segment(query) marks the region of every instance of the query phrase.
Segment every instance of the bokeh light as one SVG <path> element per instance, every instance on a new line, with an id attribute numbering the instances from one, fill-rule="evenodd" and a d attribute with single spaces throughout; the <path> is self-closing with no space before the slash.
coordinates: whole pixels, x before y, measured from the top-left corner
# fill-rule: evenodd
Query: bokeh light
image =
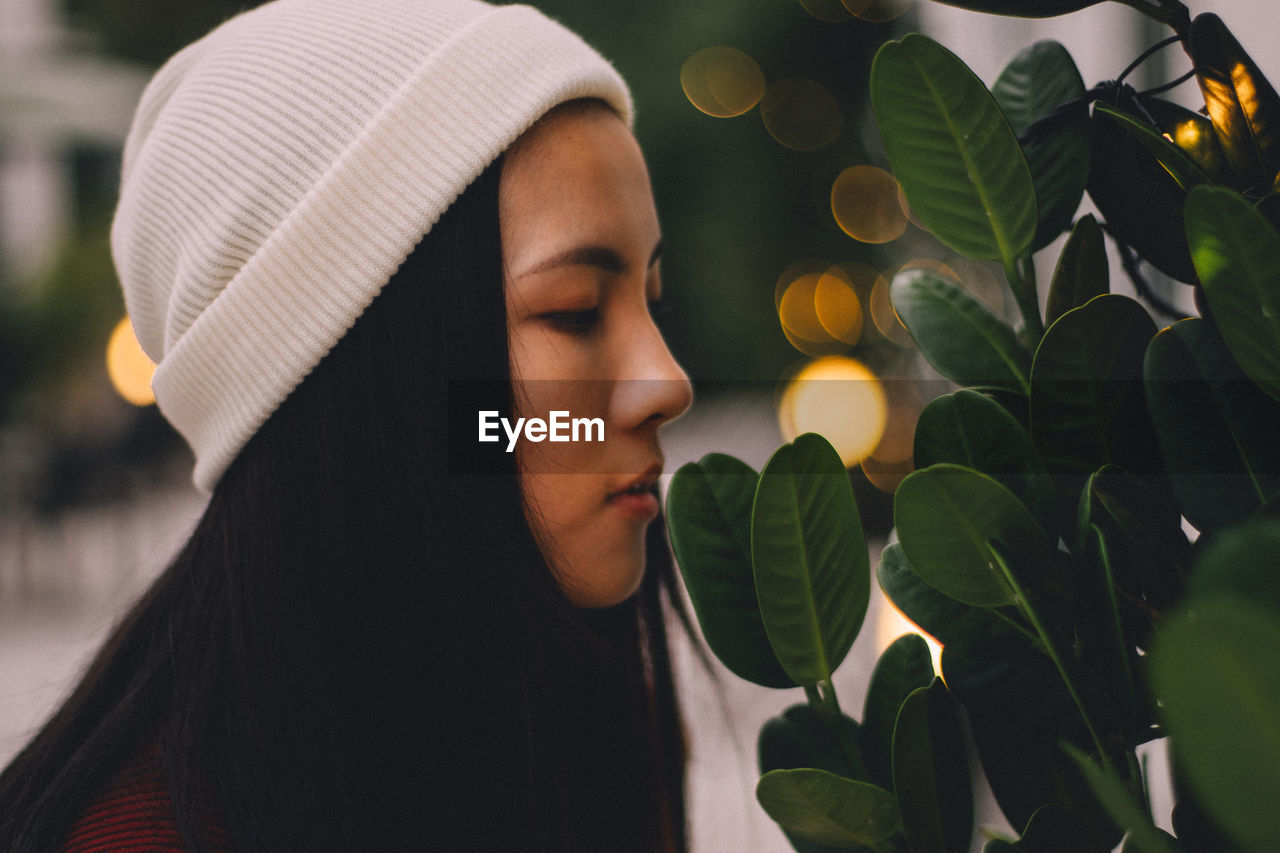
<path id="1" fill-rule="evenodd" d="M 875 244 L 886 243 L 898 238 L 906 231 L 908 219 L 899 200 L 900 190 L 897 180 L 885 170 L 866 164 L 860 164 L 848 168 L 841 172 L 832 185 L 830 200 L 832 213 L 837 223 L 846 234 L 862 242 Z"/>
<path id="2" fill-rule="evenodd" d="M 925 405 L 924 397 L 916 383 L 905 379 L 884 382 L 888 408 L 885 430 L 880 442 L 869 456 L 862 461 L 862 469 L 869 482 L 881 491 L 892 494 L 903 479 L 914 470 L 914 433 L 919 416 Z"/>
<path id="3" fill-rule="evenodd" d="M 821 274 L 829 269 L 832 264 L 827 260 L 812 258 L 805 258 L 792 262 L 780 273 L 775 286 L 774 298 L 775 310 L 780 310 L 782 298 L 789 286 L 796 280 L 802 276 L 812 274 Z"/>
<path id="4" fill-rule="evenodd" d="M 757 62 L 743 51 L 728 46 L 716 46 L 699 50 L 687 59 L 681 69 L 681 85 L 689 101 L 700 111 L 715 117 L 731 117 L 744 114 L 759 103 L 765 92 L 765 78 Z"/>
<path id="5" fill-rule="evenodd" d="M 835 448 L 846 467 L 852 467 L 867 457 L 880 441 L 888 418 L 885 392 L 879 379 L 861 362 L 845 356 L 830 356 L 808 363 L 787 385 L 779 403 L 779 425 L 785 439 L 789 441 L 802 433 L 813 432 L 823 435 Z"/>
<path id="6" fill-rule="evenodd" d="M 891 21 L 903 15 L 911 8 L 912 0 L 843 0 L 843 4 L 852 15 L 867 22 L 878 23 Z"/>
<path id="7" fill-rule="evenodd" d="M 130 320 L 126 317 L 118 323 L 111 335 L 107 346 L 106 359 L 108 374 L 113 385 L 122 398 L 135 406 L 146 406 L 155 403 L 155 398 L 150 384 L 156 367 L 142 349 L 136 338 Z"/>
<path id="8" fill-rule="evenodd" d="M 760 103 L 761 115 L 766 128 L 776 141 L 789 149 L 805 151 L 817 150 L 831 143 L 839 136 L 843 126 L 843 115 L 838 102 L 832 93 L 820 84 L 807 78 L 791 77 L 779 81 L 769 86 Z"/>
<path id="9" fill-rule="evenodd" d="M 877 276 L 872 290 L 870 300 L 870 308 L 873 322 L 878 332 L 887 340 L 902 347 L 914 347 L 914 342 L 892 305 L 890 297 L 890 278 L 897 270 Z"/>
<path id="10" fill-rule="evenodd" d="M 799 0 L 800 5 L 813 17 L 826 22 L 840 22 L 849 20 L 853 15 L 841 0 Z"/>
<path id="11" fill-rule="evenodd" d="M 834 265 L 820 275 L 815 285 L 814 302 L 816 316 L 825 332 L 832 338 L 850 346 L 856 345 L 861 339 L 864 317 L 861 301 L 850 276 L 839 265 Z"/>
<path id="12" fill-rule="evenodd" d="M 787 288 L 782 297 L 779 307 L 779 317 L 783 328 L 802 339 L 815 342 L 824 342 L 830 338 L 816 312 L 815 296 L 818 282 L 822 277 L 823 273 L 810 273 L 796 278 Z"/>

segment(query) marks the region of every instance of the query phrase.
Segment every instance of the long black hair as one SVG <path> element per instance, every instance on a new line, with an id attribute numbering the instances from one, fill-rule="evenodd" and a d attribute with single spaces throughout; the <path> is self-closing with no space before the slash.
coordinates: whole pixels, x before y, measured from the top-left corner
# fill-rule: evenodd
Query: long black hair
<path id="1" fill-rule="evenodd" d="M 452 205 L 347 334 L 260 429 L 223 476 L 190 540 L 108 641 L 78 689 L 0 778 L 0 846 L 11 851 L 56 850 L 70 825 L 117 769 L 143 749 L 162 754 L 185 843 L 193 852 L 208 848 L 198 829 L 201 810 L 211 808 L 237 850 L 684 850 L 684 750 L 670 667 L 663 613 L 679 605 L 660 519 L 649 529 L 647 570 L 638 595 L 613 608 L 588 612 L 569 605 L 529 529 L 514 467 L 478 471 L 450 448 L 449 405 L 490 395 L 493 409 L 512 410 L 498 215 L 499 159 Z"/>

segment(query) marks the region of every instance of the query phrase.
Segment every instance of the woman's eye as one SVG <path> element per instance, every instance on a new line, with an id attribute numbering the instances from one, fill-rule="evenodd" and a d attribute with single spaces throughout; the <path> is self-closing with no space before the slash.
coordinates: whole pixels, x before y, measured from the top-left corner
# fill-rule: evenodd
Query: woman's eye
<path id="1" fill-rule="evenodd" d="M 542 315 L 543 320 L 559 331 L 576 335 L 584 335 L 588 333 L 598 324 L 600 316 L 598 307 L 576 311 L 553 312 Z"/>

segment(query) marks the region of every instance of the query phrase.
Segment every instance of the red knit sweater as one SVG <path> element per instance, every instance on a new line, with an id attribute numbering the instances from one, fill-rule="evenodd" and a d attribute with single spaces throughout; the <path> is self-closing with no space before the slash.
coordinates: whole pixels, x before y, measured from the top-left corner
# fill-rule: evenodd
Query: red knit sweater
<path id="1" fill-rule="evenodd" d="M 186 851 L 178 826 L 162 758 L 157 748 L 144 751 L 118 772 L 72 826 L 62 847 L 62 853 L 182 853 Z M 224 831 L 212 820 L 202 820 L 199 829 L 214 851 L 230 851 L 230 842 Z"/>

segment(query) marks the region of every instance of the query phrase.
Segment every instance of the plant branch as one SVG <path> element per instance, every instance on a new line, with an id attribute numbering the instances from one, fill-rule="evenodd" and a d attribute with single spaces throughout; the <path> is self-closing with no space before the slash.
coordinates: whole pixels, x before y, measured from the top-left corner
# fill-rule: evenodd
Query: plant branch
<path id="1" fill-rule="evenodd" d="M 1008 282 L 1024 322 L 1026 330 L 1034 345 L 1043 337 L 1045 331 L 1039 308 L 1034 265 L 1026 258 L 1026 273 L 1022 271 L 1017 259 L 1008 259 L 1005 263 L 1005 271 Z"/>

